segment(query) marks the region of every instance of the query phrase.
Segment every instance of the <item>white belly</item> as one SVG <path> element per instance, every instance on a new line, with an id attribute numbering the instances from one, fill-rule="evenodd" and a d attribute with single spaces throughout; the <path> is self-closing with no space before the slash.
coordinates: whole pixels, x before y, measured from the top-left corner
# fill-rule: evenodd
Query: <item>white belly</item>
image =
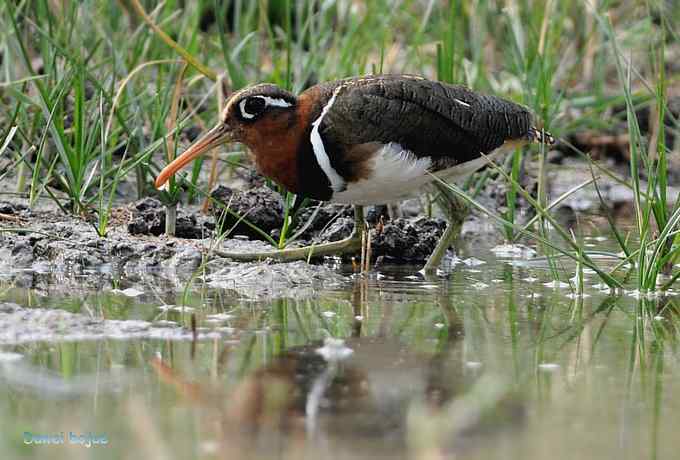
<path id="1" fill-rule="evenodd" d="M 356 182 L 347 183 L 345 190 L 333 194 L 331 201 L 341 203 L 346 203 L 360 205 L 372 205 L 389 203 L 416 196 L 427 190 L 427 186 L 435 179 L 427 172 L 432 163 L 429 157 L 417 158 L 409 151 L 403 149 L 399 144 L 391 143 L 386 145 L 374 156 L 372 168 L 373 173 L 369 179 L 362 179 Z M 434 174 L 447 182 L 461 182 L 488 162 L 484 157 L 479 158 L 441 171 Z M 505 149 L 499 148 L 486 157 L 495 158 L 502 154 Z"/>

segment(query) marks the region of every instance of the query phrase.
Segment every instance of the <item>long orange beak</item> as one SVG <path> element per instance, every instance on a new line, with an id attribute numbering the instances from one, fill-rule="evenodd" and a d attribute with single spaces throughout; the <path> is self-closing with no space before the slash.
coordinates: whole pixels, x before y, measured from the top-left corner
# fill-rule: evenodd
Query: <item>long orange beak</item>
<path id="1" fill-rule="evenodd" d="M 220 123 L 212 129 L 193 144 L 182 154 L 173 161 L 162 170 L 156 179 L 155 186 L 158 190 L 177 172 L 199 156 L 206 153 L 213 148 L 228 142 L 232 140 L 232 132 L 227 124 Z"/>

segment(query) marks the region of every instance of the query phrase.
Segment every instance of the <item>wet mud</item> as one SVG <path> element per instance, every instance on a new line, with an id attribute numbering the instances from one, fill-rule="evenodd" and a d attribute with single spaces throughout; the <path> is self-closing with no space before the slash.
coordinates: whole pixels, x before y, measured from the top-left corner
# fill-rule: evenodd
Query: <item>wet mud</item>
<path id="1" fill-rule="evenodd" d="M 223 205 L 213 205 L 210 212 L 204 214 L 198 206 L 178 205 L 175 237 L 165 236 L 165 206 L 157 199 L 149 197 L 111 210 L 110 224 L 105 237 L 100 237 L 95 230 L 96 216 L 86 217 L 69 215 L 55 208 L 30 209 L 26 202 L 18 199 L 0 201 L 0 272 L 21 270 L 39 273 L 58 271 L 111 273 L 132 276 L 152 272 L 172 278 L 187 278 L 199 268 L 205 268 L 208 273 L 218 272 L 226 267 L 272 267 L 278 265 L 267 260 L 246 265 L 217 257 L 213 251 L 236 252 L 255 252 L 270 251 L 274 248 L 267 239 L 278 241 L 284 218 L 284 207 L 280 194 L 261 184 L 242 191 L 219 185 L 212 194 Z M 426 217 L 423 201 L 411 200 L 389 210 L 385 207 L 366 208 L 366 220 L 371 232 L 371 265 L 378 267 L 382 264 L 422 264 L 433 251 L 446 226 L 441 217 Z M 291 222 L 288 248 L 340 240 L 350 235 L 354 225 L 353 207 L 334 204 L 312 203 L 299 211 Z M 575 226 L 578 213 L 601 213 L 602 203 L 591 185 L 570 196 L 553 209 L 554 215 L 567 227 Z M 565 157 L 562 167 L 549 173 L 549 195 L 554 199 L 576 186 L 592 179 L 592 174 L 580 163 Z M 502 233 L 490 219 L 473 210 L 465 220 L 461 233 L 462 241 L 474 245 L 477 239 L 502 242 Z M 599 176 L 598 184 L 604 200 L 611 211 L 625 215 L 631 204 L 632 192 L 623 185 Z M 501 215 L 505 209 L 506 187 L 499 180 L 491 183 L 477 199 L 483 204 Z M 519 223 L 532 217 L 531 207 L 520 197 L 516 217 Z M 300 279 L 312 282 L 316 274 L 314 267 L 296 270 Z M 535 186 L 536 178 L 529 174 L 521 179 L 529 191 Z M 669 187 L 669 199 L 676 200 L 678 193 L 677 188 Z M 236 276 L 230 282 L 238 284 L 240 278 Z M 284 290 L 290 286 L 284 282 Z"/>
<path id="2" fill-rule="evenodd" d="M 230 330 L 224 328 L 200 329 L 195 332 L 182 326 L 177 322 L 164 320 L 155 321 L 135 320 L 113 320 L 55 309 L 25 308 L 13 303 L 0 303 L 0 345 L 14 345 L 39 342 L 62 342 L 111 339 L 201 340 L 224 338 L 230 334 Z"/>
<path id="3" fill-rule="evenodd" d="M 98 235 L 92 222 L 85 218 L 64 214 L 56 210 L 33 211 L 22 202 L 0 201 L 0 213 L 5 223 L 0 234 L 0 270 L 20 269 L 41 272 L 52 270 L 80 271 L 101 269 L 126 274 L 158 270 L 189 275 L 208 261 L 216 259 L 211 251 L 215 249 L 233 252 L 271 251 L 272 247 L 261 233 L 252 229 L 254 225 L 278 239 L 283 220 L 283 206 L 278 195 L 265 186 L 241 192 L 219 186 L 216 194 L 228 204 L 229 211 L 216 206 L 210 214 L 203 214 L 197 206 L 178 208 L 175 237 L 165 236 L 165 207 L 158 199 L 148 197 L 113 211 L 111 224 L 104 238 Z M 399 218 L 380 223 L 379 228 L 373 231 L 372 256 L 394 263 L 416 263 L 424 261 L 434 248 L 445 226 L 444 220 L 421 217 L 416 219 Z M 312 208 L 303 209 L 290 234 L 298 237 L 289 247 L 295 247 L 339 240 L 351 234 L 354 224 L 352 207 L 332 205 L 322 206 L 310 222 Z M 210 266 L 220 269 L 219 263 Z"/>

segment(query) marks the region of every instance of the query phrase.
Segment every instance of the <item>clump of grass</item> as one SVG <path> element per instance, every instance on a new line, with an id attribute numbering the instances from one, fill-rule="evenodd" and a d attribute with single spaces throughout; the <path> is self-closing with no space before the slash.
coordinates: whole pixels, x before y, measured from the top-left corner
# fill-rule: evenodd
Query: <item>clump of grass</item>
<path id="1" fill-rule="evenodd" d="M 647 85 L 649 91 L 654 97 L 654 110 L 657 118 L 650 120 L 654 127 L 650 133 L 650 138 L 645 139 L 642 135 L 638 120 L 632 92 L 632 80 L 634 71 L 633 63 L 625 59 L 620 49 L 611 21 L 599 12 L 594 12 L 605 35 L 610 41 L 615 60 L 617 72 L 625 103 L 629 142 L 630 186 L 633 192 L 634 217 L 638 248 L 632 248 L 627 240 L 617 237 L 623 252 L 627 255 L 626 262 L 632 262 L 637 276 L 638 290 L 642 293 L 655 291 L 658 286 L 662 290 L 668 289 L 678 276 L 674 276 L 667 282 L 662 284 L 658 282 L 661 274 L 670 274 L 673 261 L 680 251 L 680 247 L 673 245 L 678 231 L 680 220 L 680 201 L 670 204 L 668 194 L 668 150 L 664 129 L 667 106 L 665 66 L 664 58 L 665 34 L 666 28 L 661 26 L 661 37 L 650 45 L 651 66 L 656 78 L 653 87 Z M 646 187 L 642 183 L 643 173 L 647 180 Z"/>

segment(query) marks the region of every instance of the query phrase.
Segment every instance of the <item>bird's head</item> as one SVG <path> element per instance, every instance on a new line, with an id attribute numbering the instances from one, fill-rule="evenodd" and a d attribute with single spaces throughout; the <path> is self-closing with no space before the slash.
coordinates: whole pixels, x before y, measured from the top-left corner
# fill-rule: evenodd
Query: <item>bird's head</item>
<path id="1" fill-rule="evenodd" d="M 292 94 L 272 84 L 258 84 L 236 92 L 230 96 L 221 115 L 219 123 L 194 143 L 183 153 L 162 170 L 155 182 L 156 188 L 160 188 L 178 171 L 198 157 L 215 147 L 230 142 L 241 142 L 256 152 L 276 147 L 276 143 L 296 124 L 296 111 L 298 103 L 297 98 Z"/>

